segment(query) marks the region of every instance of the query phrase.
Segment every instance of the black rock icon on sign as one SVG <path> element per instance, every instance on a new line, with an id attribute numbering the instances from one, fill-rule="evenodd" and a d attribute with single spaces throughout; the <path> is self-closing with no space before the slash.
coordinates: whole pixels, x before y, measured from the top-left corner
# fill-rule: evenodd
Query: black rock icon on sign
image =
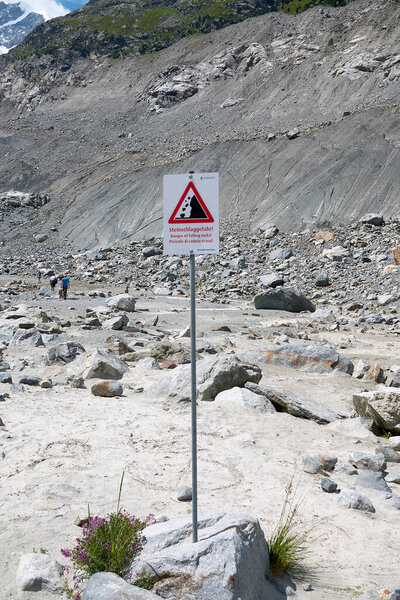
<path id="1" fill-rule="evenodd" d="M 188 197 L 182 205 L 181 207 L 181 211 L 179 215 L 179 219 L 207 219 L 207 215 L 205 212 L 195 194 L 190 198 Z"/>

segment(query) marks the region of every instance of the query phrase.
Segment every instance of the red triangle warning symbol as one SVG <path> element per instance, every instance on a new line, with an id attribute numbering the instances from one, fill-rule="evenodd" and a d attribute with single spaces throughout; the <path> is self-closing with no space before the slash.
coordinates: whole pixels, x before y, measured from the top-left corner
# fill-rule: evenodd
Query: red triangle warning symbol
<path id="1" fill-rule="evenodd" d="M 172 214 L 168 222 L 170 224 L 195 223 L 213 223 L 214 219 L 208 209 L 195 186 L 191 181 L 186 188 L 182 196 Z"/>

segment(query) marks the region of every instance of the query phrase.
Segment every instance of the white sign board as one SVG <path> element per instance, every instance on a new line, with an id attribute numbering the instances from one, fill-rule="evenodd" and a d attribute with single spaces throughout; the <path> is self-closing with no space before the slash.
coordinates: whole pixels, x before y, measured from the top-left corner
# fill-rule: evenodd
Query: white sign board
<path id="1" fill-rule="evenodd" d="M 164 175 L 164 254 L 170 255 L 189 254 L 192 250 L 194 254 L 215 254 L 219 252 L 219 173 L 200 173 L 196 174 Z"/>

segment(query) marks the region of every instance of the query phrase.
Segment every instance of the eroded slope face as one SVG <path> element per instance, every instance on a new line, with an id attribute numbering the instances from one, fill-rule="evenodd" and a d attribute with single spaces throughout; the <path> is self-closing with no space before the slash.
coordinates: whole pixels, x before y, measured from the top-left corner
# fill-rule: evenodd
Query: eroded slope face
<path id="1" fill-rule="evenodd" d="M 256 225 L 272 220 L 285 229 L 326 220 L 348 223 L 367 211 L 382 210 L 389 216 L 398 214 L 399 115 L 398 106 L 400 63 L 397 40 L 400 8 L 396 3 L 370 4 L 359 2 L 337 9 L 313 9 L 295 18 L 276 13 L 252 19 L 206 36 L 188 38 L 155 55 L 112 61 L 102 58 L 84 59 L 64 70 L 50 57 L 41 57 L 42 76 L 26 62 L 25 72 L 17 77 L 8 69 L 1 76 L 3 123 L 10 122 L 2 131 L 0 142 L 9 159 L 0 165 L 1 188 L 48 192 L 52 198 L 52 218 L 62 221 L 61 231 L 79 248 L 122 243 L 138 237 L 161 232 L 162 174 L 192 170 L 220 170 L 222 215 L 236 216 Z"/>

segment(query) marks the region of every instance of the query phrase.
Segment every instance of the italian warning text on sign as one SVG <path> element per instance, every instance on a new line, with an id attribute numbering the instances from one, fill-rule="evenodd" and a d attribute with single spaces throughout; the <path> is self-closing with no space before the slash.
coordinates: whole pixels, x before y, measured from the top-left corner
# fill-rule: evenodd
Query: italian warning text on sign
<path id="1" fill-rule="evenodd" d="M 188 254 L 192 251 L 196 254 L 214 254 L 219 252 L 219 173 L 201 173 L 196 174 L 168 175 L 164 176 L 164 253 L 169 255 Z"/>

